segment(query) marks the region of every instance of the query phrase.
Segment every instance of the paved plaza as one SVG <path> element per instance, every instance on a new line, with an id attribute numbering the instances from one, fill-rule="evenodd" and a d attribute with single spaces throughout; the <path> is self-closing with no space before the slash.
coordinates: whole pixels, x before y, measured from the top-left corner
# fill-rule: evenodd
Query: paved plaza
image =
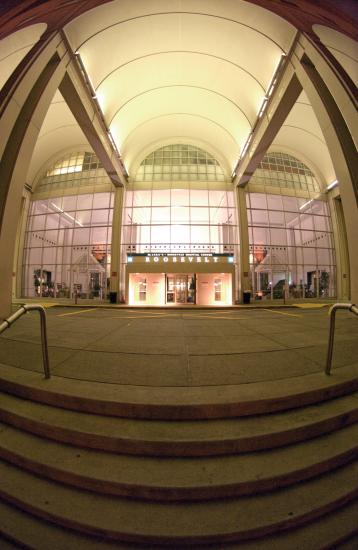
<path id="1" fill-rule="evenodd" d="M 51 374 L 63 377 L 110 383 L 150 386 L 197 386 L 238 384 L 287 378 L 322 371 L 325 364 L 329 325 L 328 306 L 308 309 L 298 307 L 246 309 L 146 309 L 79 307 L 47 307 L 48 337 Z M 37 311 L 24 316 L 0 337 L 0 363 L 35 371 L 43 371 L 40 338 L 40 326 Z M 333 369 L 358 363 L 358 324 L 356 316 L 340 310 L 337 314 Z"/>

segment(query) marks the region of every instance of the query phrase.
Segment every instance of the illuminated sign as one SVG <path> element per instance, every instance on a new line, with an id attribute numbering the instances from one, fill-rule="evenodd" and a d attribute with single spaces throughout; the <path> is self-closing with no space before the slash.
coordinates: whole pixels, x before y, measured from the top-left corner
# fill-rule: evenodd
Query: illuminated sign
<path id="1" fill-rule="evenodd" d="M 144 262 L 149 264 L 156 263 L 163 263 L 170 264 L 179 263 L 196 264 L 200 263 L 204 264 L 215 263 L 234 263 L 234 259 L 233 255 L 225 254 L 203 254 L 199 253 L 189 254 L 159 254 L 154 253 L 152 254 L 133 254 L 127 256 L 127 262 L 130 263 Z"/>
<path id="2" fill-rule="evenodd" d="M 206 256 L 204 257 L 200 256 L 182 256 L 176 257 L 178 256 L 154 256 L 156 255 L 150 256 L 149 255 L 145 257 L 145 263 L 205 263 L 218 263 L 220 259 L 216 256 Z"/>

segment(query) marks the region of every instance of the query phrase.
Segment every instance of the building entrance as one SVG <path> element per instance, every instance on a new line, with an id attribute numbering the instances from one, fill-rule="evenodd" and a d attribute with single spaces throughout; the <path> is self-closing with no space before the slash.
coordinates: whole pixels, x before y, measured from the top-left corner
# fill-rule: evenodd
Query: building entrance
<path id="1" fill-rule="evenodd" d="M 185 304 L 196 304 L 196 281 L 195 274 L 166 274 L 166 303 Z"/>

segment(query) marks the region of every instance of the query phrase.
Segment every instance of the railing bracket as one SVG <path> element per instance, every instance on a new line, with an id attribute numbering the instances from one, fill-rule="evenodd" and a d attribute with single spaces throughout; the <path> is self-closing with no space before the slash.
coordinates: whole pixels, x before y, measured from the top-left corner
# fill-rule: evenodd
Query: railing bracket
<path id="1" fill-rule="evenodd" d="M 42 354 L 43 358 L 44 375 L 45 379 L 50 379 L 50 371 L 48 351 L 47 333 L 46 318 L 46 313 L 44 307 L 38 304 L 24 304 L 10 316 L 6 319 L 1 322 L 0 327 L 0 334 L 10 327 L 13 323 L 29 311 L 38 311 L 40 315 L 41 329 Z"/>

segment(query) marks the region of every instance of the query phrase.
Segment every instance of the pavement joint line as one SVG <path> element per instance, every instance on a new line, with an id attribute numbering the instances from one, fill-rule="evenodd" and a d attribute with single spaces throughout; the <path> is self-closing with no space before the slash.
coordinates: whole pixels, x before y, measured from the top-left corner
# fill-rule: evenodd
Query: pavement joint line
<path id="1" fill-rule="evenodd" d="M 300 315 L 278 311 L 271 309 L 267 309 L 263 308 L 264 311 L 267 311 L 271 313 L 275 313 L 288 316 L 298 317 L 302 317 L 302 315 Z"/>
<path id="2" fill-rule="evenodd" d="M 129 319 L 133 320 L 140 319 L 146 319 L 153 318 L 158 319 L 158 317 L 156 316 L 148 315 L 144 316 L 136 315 L 138 316 L 131 315 L 133 316 L 112 316 L 107 318 L 114 319 Z M 168 315 L 165 317 L 170 317 L 175 318 L 173 317 L 179 318 L 179 316 L 177 315 Z"/>
<path id="3" fill-rule="evenodd" d="M 77 355 L 78 355 L 82 352 L 90 351 L 92 353 L 94 352 L 88 348 L 88 344 L 87 346 L 80 348 L 70 348 L 75 352 L 70 355 L 70 356 L 66 358 L 55 366 L 54 369 L 65 366 L 66 367 L 65 363 L 70 360 Z M 99 337 L 90 343 L 92 344 L 95 343 L 99 341 L 103 338 L 103 334 Z M 112 334 L 116 332 L 118 329 L 116 326 L 113 330 L 108 333 L 107 332 L 107 336 Z M 107 350 L 102 350 L 101 353 L 102 353 Z M 126 326 L 130 325 L 130 322 L 129 324 L 124 326 Z"/>
<path id="4" fill-rule="evenodd" d="M 246 320 L 246 318 L 242 317 L 237 317 L 233 318 L 231 317 L 217 316 L 201 314 L 196 314 L 198 315 L 192 314 L 183 314 L 183 318 L 193 318 L 214 319 L 212 320 L 220 319 L 224 319 L 233 321 L 238 320 Z"/>
<path id="5" fill-rule="evenodd" d="M 93 309 L 85 309 L 87 310 L 82 309 L 78 311 L 74 312 L 65 313 L 57 315 L 57 317 L 61 317 L 66 316 L 79 314 L 87 312 L 94 311 L 97 309 L 95 308 L 91 308 Z"/>

